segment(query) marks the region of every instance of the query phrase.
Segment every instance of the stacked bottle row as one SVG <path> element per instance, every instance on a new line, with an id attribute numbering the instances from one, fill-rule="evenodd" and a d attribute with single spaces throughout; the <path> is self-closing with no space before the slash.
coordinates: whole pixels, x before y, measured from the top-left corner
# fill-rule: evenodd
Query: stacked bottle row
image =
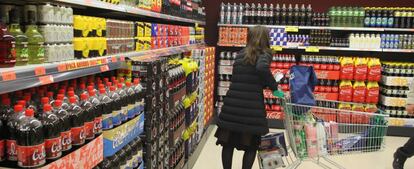
<path id="1" fill-rule="evenodd" d="M 414 77 L 414 73 L 412 69 L 413 65 L 412 63 L 394 62 L 382 62 L 382 68 L 383 80 L 381 81 L 381 85 L 380 92 L 381 96 L 380 107 L 388 114 L 392 117 L 407 118 L 414 118 L 406 111 L 405 106 L 406 100 L 410 90 L 409 85 L 412 80 L 412 77 Z"/>
<path id="2" fill-rule="evenodd" d="M 248 4 L 229 4 L 231 3 L 226 4 L 222 3 L 221 5 L 220 18 L 220 23 L 225 24 L 252 24 L 275 25 L 312 25 L 313 18 L 323 18 L 319 15 L 321 14 L 317 15 L 313 12 L 311 5 L 307 5 L 307 7 L 303 4 L 299 5 L 295 3 L 294 8 L 292 4 L 287 5 L 285 4 L 260 4 L 261 3 L 255 4 L 256 3 Z"/>
<path id="3" fill-rule="evenodd" d="M 218 43 L 222 45 L 245 45 L 247 42 L 247 37 L 248 29 L 246 28 L 225 27 L 224 27 L 220 27 L 219 30 L 219 41 Z"/>
<path id="4" fill-rule="evenodd" d="M 122 78 L 118 80 L 112 76 L 110 82 L 108 77 L 91 77 L 78 79 L 29 89 L 8 94 L 2 95 L 1 120 L 1 127 L 3 132 L 6 133 L 1 139 L 6 141 L 6 148 L 4 152 L 0 152 L 2 154 L 6 153 L 6 160 L 1 166 L 38 167 L 46 164 L 46 160 L 55 160 L 59 158 L 64 154 L 68 153 L 78 148 L 102 133 L 102 130 L 107 130 L 120 125 L 137 116 L 142 113 L 138 108 L 143 107 L 142 92 L 138 79 L 134 81 L 133 85 L 129 82 L 125 82 Z M 26 156 L 22 154 L 31 154 Z M 35 156 L 39 158 L 30 158 Z"/>
<path id="5" fill-rule="evenodd" d="M 136 138 L 133 140 L 112 156 L 108 158 L 106 158 L 97 166 L 93 169 L 97 169 L 128 168 L 133 168 L 135 169 L 140 167 L 143 163 L 143 152 L 142 141 L 140 138 Z"/>
<path id="6" fill-rule="evenodd" d="M 331 30 L 311 30 L 310 33 L 310 38 L 309 42 L 311 46 L 330 46 L 331 44 L 331 38 L 332 38 L 331 34 Z"/>
<path id="7" fill-rule="evenodd" d="M 134 22 L 128 21 L 115 20 L 111 19 L 106 19 L 106 27 L 107 49 L 107 55 L 122 53 L 130 52 L 135 50 L 134 46 L 135 44 L 134 36 L 135 34 L 135 26 Z"/>
<path id="8" fill-rule="evenodd" d="M 340 59 L 336 56 L 332 56 L 314 55 L 302 55 L 300 65 L 309 66 L 313 66 L 315 70 L 322 70 L 335 71 L 339 71 L 341 67 L 340 63 Z"/>

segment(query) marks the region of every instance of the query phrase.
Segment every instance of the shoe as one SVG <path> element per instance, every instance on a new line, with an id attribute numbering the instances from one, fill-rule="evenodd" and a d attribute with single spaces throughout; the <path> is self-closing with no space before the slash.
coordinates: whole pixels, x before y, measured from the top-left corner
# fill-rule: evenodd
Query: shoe
<path id="1" fill-rule="evenodd" d="M 394 160 L 392 166 L 393 164 L 393 169 L 404 169 L 404 164 L 407 158 L 402 157 L 397 155 L 397 153 L 395 153 L 394 156 Z"/>

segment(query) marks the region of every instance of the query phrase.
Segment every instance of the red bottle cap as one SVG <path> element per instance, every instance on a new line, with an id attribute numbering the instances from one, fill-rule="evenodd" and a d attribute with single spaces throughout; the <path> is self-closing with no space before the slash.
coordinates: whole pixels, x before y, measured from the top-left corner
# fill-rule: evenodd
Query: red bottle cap
<path id="1" fill-rule="evenodd" d="M 100 88 L 99 91 L 100 94 L 104 94 L 106 92 L 105 88 Z"/>
<path id="2" fill-rule="evenodd" d="M 59 89 L 58 94 L 65 94 L 65 89 Z"/>
<path id="3" fill-rule="evenodd" d="M 122 83 L 124 83 L 125 79 L 122 77 L 118 79 L 120 80 L 119 81 Z"/>
<path id="4" fill-rule="evenodd" d="M 28 102 L 31 100 L 31 96 L 29 95 L 25 95 L 24 98 L 25 101 Z"/>
<path id="5" fill-rule="evenodd" d="M 16 103 L 25 107 L 26 105 L 26 101 L 24 100 L 20 100 Z"/>
<path id="6" fill-rule="evenodd" d="M 54 106 L 59 107 L 62 105 L 62 100 L 55 100 L 54 105 Z"/>
<path id="7" fill-rule="evenodd" d="M 115 89 L 115 86 L 111 86 L 110 89 L 110 91 L 115 91 L 116 87 Z"/>
<path id="8" fill-rule="evenodd" d="M 109 79 L 108 78 L 104 78 L 103 80 L 105 83 L 109 82 Z"/>
<path id="9" fill-rule="evenodd" d="M 94 82 L 90 82 L 89 85 L 90 86 L 95 86 L 95 83 Z"/>
<path id="10" fill-rule="evenodd" d="M 115 81 L 116 79 L 115 75 L 114 77 L 113 75 L 111 78 L 111 81 Z"/>
<path id="11" fill-rule="evenodd" d="M 74 91 L 68 91 L 68 96 L 71 97 L 75 96 L 75 95 Z"/>
<path id="12" fill-rule="evenodd" d="M 112 86 L 112 83 L 111 82 L 107 82 L 106 85 L 107 86 Z"/>
<path id="13" fill-rule="evenodd" d="M 94 90 L 94 86 L 91 85 L 87 87 L 88 91 L 90 90 Z"/>
<path id="14" fill-rule="evenodd" d="M 70 97 L 69 100 L 70 103 L 76 103 L 76 98 L 74 97 Z"/>
<path id="15" fill-rule="evenodd" d="M 138 85 L 140 81 L 140 79 L 139 78 L 135 78 L 133 82 L 135 84 L 133 85 Z"/>
<path id="16" fill-rule="evenodd" d="M 86 89 L 86 84 L 85 83 L 81 83 L 79 87 L 79 88 L 83 90 Z"/>
<path id="17" fill-rule="evenodd" d="M 118 83 L 117 86 L 119 89 L 122 88 L 122 84 L 120 83 Z"/>
<path id="18" fill-rule="evenodd" d="M 23 106 L 19 104 L 14 106 L 14 110 L 17 114 L 17 112 L 21 112 L 23 110 Z"/>
<path id="19" fill-rule="evenodd" d="M 104 88 L 106 86 L 103 84 L 99 84 L 98 86 L 99 90 L 100 88 Z"/>
<path id="20" fill-rule="evenodd" d="M 53 98 L 54 94 L 53 92 L 47 92 L 47 96 L 50 98 Z"/>
<path id="21" fill-rule="evenodd" d="M 32 109 L 27 109 L 25 112 L 25 116 L 32 117 L 34 116 L 34 110 Z"/>
<path id="22" fill-rule="evenodd" d="M 41 99 L 41 103 L 44 104 L 50 103 L 49 102 L 49 98 L 47 97 L 42 97 Z"/>
<path id="23" fill-rule="evenodd" d="M 48 112 L 52 110 L 52 106 L 49 104 L 44 104 L 43 108 L 44 112 Z"/>
<path id="24" fill-rule="evenodd" d="M 64 94 L 58 94 L 57 96 L 57 100 L 63 100 L 64 98 Z"/>
<path id="25" fill-rule="evenodd" d="M 69 86 L 68 91 L 74 91 L 74 87 L 70 87 Z"/>
<path id="26" fill-rule="evenodd" d="M 131 82 L 127 82 L 125 83 L 127 87 L 131 87 Z"/>
<path id="27" fill-rule="evenodd" d="M 10 106 L 11 104 L 11 100 L 8 98 L 3 98 L 2 100 L 2 104 L 5 105 Z"/>
<path id="28" fill-rule="evenodd" d="M 82 93 L 84 94 L 81 94 L 81 100 L 87 100 L 88 99 L 88 95 L 86 93 Z"/>
<path id="29" fill-rule="evenodd" d="M 95 96 L 96 94 L 97 93 L 93 90 L 89 90 L 88 92 L 90 96 Z"/>

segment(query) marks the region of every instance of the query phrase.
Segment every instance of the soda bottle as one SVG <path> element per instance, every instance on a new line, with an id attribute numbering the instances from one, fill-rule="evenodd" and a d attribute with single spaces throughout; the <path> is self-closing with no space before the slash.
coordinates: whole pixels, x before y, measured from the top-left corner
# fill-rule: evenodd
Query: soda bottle
<path id="1" fill-rule="evenodd" d="M 102 104 L 101 104 L 99 99 L 96 95 L 95 91 L 93 90 L 89 90 L 89 102 L 92 103 L 93 106 L 91 111 L 94 116 L 94 124 L 93 133 L 95 133 L 95 135 L 98 135 L 102 133 L 102 108 L 103 110 Z"/>
<path id="2" fill-rule="evenodd" d="M 301 26 L 305 26 L 306 24 L 306 9 L 304 4 L 302 4 L 299 12 L 299 25 Z"/>
<path id="3" fill-rule="evenodd" d="M 238 16 L 238 6 L 234 3 L 232 6 L 233 9 L 231 14 L 232 14 L 230 23 L 233 24 L 237 24 Z"/>
<path id="4" fill-rule="evenodd" d="M 227 24 L 231 24 L 232 9 L 231 11 L 232 7 L 228 2 L 226 10 L 226 15 L 225 13 L 226 17 L 225 22 Z"/>
<path id="5" fill-rule="evenodd" d="M 135 92 L 136 97 L 135 104 L 135 111 L 136 115 L 135 116 L 139 115 L 143 110 L 144 112 L 144 105 L 145 107 L 144 98 L 144 94 L 142 86 L 139 82 L 139 79 L 134 79 L 134 84 L 133 88 Z"/>
<path id="6" fill-rule="evenodd" d="M 274 5 L 272 4 L 270 4 L 270 6 L 268 10 L 268 17 L 267 22 L 269 25 L 273 25 L 275 24 L 274 21 L 275 21 L 274 16 Z"/>
<path id="7" fill-rule="evenodd" d="M 26 35 L 28 38 L 28 50 L 29 58 L 28 63 L 31 64 L 38 64 L 43 63 L 45 59 L 44 58 L 45 51 L 44 46 L 44 40 L 43 36 L 39 33 L 38 28 L 36 24 L 34 11 L 30 11 L 29 10 L 28 15 L 29 24 L 26 29 Z"/>
<path id="8" fill-rule="evenodd" d="M 237 24 L 243 24 L 244 7 L 243 6 L 240 2 L 239 7 L 238 11 L 239 10 L 238 16 L 236 17 L 238 17 L 236 25 Z"/>
<path id="9" fill-rule="evenodd" d="M 405 28 L 412 28 L 413 26 L 413 16 L 414 18 L 413 12 L 410 8 L 407 12 L 407 17 L 406 21 Z"/>
<path id="10" fill-rule="evenodd" d="M 292 4 L 289 4 L 287 11 L 287 25 L 293 25 L 293 9 Z"/>
<path id="11" fill-rule="evenodd" d="M 119 95 L 116 90 L 115 86 L 111 86 L 110 89 L 109 97 L 110 97 L 112 101 L 111 105 L 112 111 L 112 120 L 114 127 L 121 125 L 122 121 L 121 116 L 122 105 L 121 104 L 121 99 Z"/>
<path id="12" fill-rule="evenodd" d="M 292 21 L 293 19 L 293 25 L 299 25 L 299 8 L 298 4 L 295 4 L 295 6 L 293 12 L 293 16 Z"/>
<path id="13" fill-rule="evenodd" d="M 261 22 L 263 25 L 267 25 L 268 23 L 267 24 L 268 11 L 268 7 L 266 3 L 265 3 L 262 10 L 261 14 L 262 14 L 261 18 Z"/>
<path id="14" fill-rule="evenodd" d="M 2 104 L 0 106 L 0 119 L 3 123 L 4 126 L 6 126 L 8 121 L 9 116 L 15 113 L 14 112 L 14 111 L 12 107 L 11 106 L 11 102 L 10 98 L 6 97 L 4 97 L 3 99 L 2 97 L 2 102 L 1 102 Z"/>
<path id="15" fill-rule="evenodd" d="M 81 100 L 79 104 L 83 111 L 82 113 L 84 117 L 85 121 L 84 123 L 85 139 L 87 140 L 91 140 L 93 139 L 95 135 L 94 131 L 95 125 L 94 121 L 95 119 L 95 115 L 93 111 L 93 104 L 90 102 L 89 101 L 88 95 L 86 93 L 82 93 L 84 94 L 81 94 Z"/>
<path id="16" fill-rule="evenodd" d="M 120 115 L 122 123 L 127 121 L 128 119 L 128 101 L 127 94 L 123 88 L 122 89 L 122 84 L 120 83 L 118 83 L 117 86 L 118 87 L 117 92 L 120 97 L 121 110 Z"/>
<path id="17" fill-rule="evenodd" d="M 281 25 L 281 9 L 279 4 L 277 4 L 275 8 L 274 15 L 274 24 L 277 25 Z"/>
<path id="18" fill-rule="evenodd" d="M 223 24 L 225 23 L 225 16 L 226 10 L 225 12 L 226 6 L 222 1 L 221 5 L 220 16 L 220 23 Z"/>
<path id="19" fill-rule="evenodd" d="M 56 115 L 56 114 L 52 113 L 52 106 L 49 104 L 44 104 L 43 109 L 43 113 L 39 116 L 39 120 L 40 120 L 43 126 L 44 141 L 46 153 L 46 159 L 56 159 L 60 157 L 61 157 L 62 153 L 61 138 L 62 125 L 63 125 L 60 120 Z"/>
<path id="20" fill-rule="evenodd" d="M 85 118 L 83 115 L 83 111 L 81 107 L 79 106 L 78 105 L 75 97 L 71 97 L 69 98 L 70 106 L 69 111 L 71 123 L 71 127 L 72 145 L 75 146 L 80 146 L 84 144 L 85 142 L 85 127 L 84 129 Z"/>
<path id="21" fill-rule="evenodd" d="M 280 24 L 283 25 L 287 25 L 287 9 L 285 4 L 283 4 L 281 9 L 281 13 Z"/>
<path id="22" fill-rule="evenodd" d="M 102 129 L 105 130 L 111 129 L 113 128 L 112 115 L 112 109 L 111 111 L 112 102 L 111 98 L 106 94 L 106 90 L 104 88 L 100 88 L 99 91 L 99 100 L 101 104 L 100 109 L 101 107 L 100 111 L 102 111 Z"/>
<path id="23" fill-rule="evenodd" d="M 16 113 L 8 115 L 7 130 L 6 150 L 7 161 L 17 161 L 17 142 L 16 144 L 17 135 L 16 135 L 18 124 L 19 126 L 19 122 L 24 116 L 24 109 L 22 105 L 20 104 L 14 106 L 14 112 Z"/>
<path id="24" fill-rule="evenodd" d="M 132 89 L 132 85 L 131 82 L 126 82 L 126 90 L 125 90 L 127 94 L 128 110 L 128 119 L 132 119 L 136 116 L 135 109 L 135 101 L 137 100 L 137 96 L 133 88 Z"/>
<path id="25" fill-rule="evenodd" d="M 64 109 L 62 107 L 62 102 L 61 100 L 57 100 L 54 102 L 54 106 L 53 110 L 55 115 L 59 118 L 61 126 L 61 130 L 60 134 L 61 140 L 62 151 L 68 151 L 72 148 L 71 137 L 71 117 L 69 113 Z"/>
<path id="26" fill-rule="evenodd" d="M 26 65 L 28 61 L 28 38 L 22 31 L 20 25 L 20 13 L 16 10 L 18 9 L 14 9 L 9 12 L 10 19 L 10 23 L 11 23 L 9 27 L 10 32 L 16 39 L 15 49 L 16 53 L 16 64 L 14 65 L 19 66 Z"/>
<path id="27" fill-rule="evenodd" d="M 313 25 L 312 24 L 313 12 L 311 4 L 308 4 L 307 9 L 306 7 L 306 11 L 307 15 L 306 13 L 307 16 L 306 21 L 307 21 L 306 25 L 309 26 Z"/>
<path id="28" fill-rule="evenodd" d="M 16 129 L 17 151 L 17 163 L 19 167 L 25 168 L 40 167 L 46 163 L 46 154 L 44 136 L 43 130 L 44 131 L 42 123 L 38 119 L 34 118 L 34 111 L 31 109 L 27 109 L 22 117 L 19 121 Z"/>
<path id="29" fill-rule="evenodd" d="M 250 7 L 248 3 L 246 3 L 245 8 L 243 15 L 243 24 L 248 24 L 250 23 L 251 11 Z"/>
<path id="30" fill-rule="evenodd" d="M 256 22 L 256 24 L 263 24 L 262 21 L 263 13 L 261 4 L 259 3 L 257 6 L 257 11 L 256 15 L 254 19 Z"/>

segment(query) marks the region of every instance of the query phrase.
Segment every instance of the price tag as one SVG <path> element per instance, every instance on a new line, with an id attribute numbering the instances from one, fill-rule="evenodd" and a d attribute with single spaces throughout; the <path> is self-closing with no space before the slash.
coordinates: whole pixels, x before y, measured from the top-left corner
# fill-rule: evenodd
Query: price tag
<path id="1" fill-rule="evenodd" d="M 307 52 L 319 52 L 319 48 L 314 46 L 309 46 L 311 47 L 306 47 L 305 50 Z"/>
<path id="2" fill-rule="evenodd" d="M 288 26 L 285 28 L 285 32 L 298 32 L 299 31 L 299 27 L 297 26 Z"/>
<path id="3" fill-rule="evenodd" d="M 84 3 L 90 5 L 92 5 L 92 1 L 94 0 L 84 0 Z"/>
<path id="4" fill-rule="evenodd" d="M 34 71 L 36 76 L 46 75 L 44 74 L 46 74 L 46 70 L 45 67 L 41 66 L 40 67 L 36 67 Z"/>
<path id="5" fill-rule="evenodd" d="M 123 56 L 121 56 L 120 59 L 120 61 L 123 61 L 121 62 L 125 61 L 125 57 Z"/>
<path id="6" fill-rule="evenodd" d="M 16 80 L 16 75 L 14 71 L 5 71 L 7 72 L 3 72 L 1 73 L 2 79 L 3 81 L 7 81 Z"/>
<path id="7" fill-rule="evenodd" d="M 91 60 L 89 62 L 90 67 L 91 66 L 96 66 L 97 64 L 97 60 L 95 59 Z"/>
<path id="8" fill-rule="evenodd" d="M 58 72 L 63 72 L 67 70 L 66 64 L 60 64 L 57 66 Z"/>
<path id="9" fill-rule="evenodd" d="M 271 49 L 275 51 L 282 51 L 283 49 L 283 47 L 281 46 L 272 46 Z"/>
<path id="10" fill-rule="evenodd" d="M 111 57 L 111 61 L 114 63 L 117 62 L 117 58 L 115 57 Z"/>
<path id="11" fill-rule="evenodd" d="M 107 64 L 108 63 L 107 58 L 102 58 L 101 60 L 101 64 Z"/>
<path id="12" fill-rule="evenodd" d="M 101 72 L 105 72 L 109 70 L 109 66 L 107 65 L 104 65 L 100 66 L 100 68 Z"/>
<path id="13" fill-rule="evenodd" d="M 54 79 L 52 75 L 46 75 L 48 76 L 43 76 L 39 77 L 39 80 L 42 85 L 50 84 L 54 82 Z"/>

